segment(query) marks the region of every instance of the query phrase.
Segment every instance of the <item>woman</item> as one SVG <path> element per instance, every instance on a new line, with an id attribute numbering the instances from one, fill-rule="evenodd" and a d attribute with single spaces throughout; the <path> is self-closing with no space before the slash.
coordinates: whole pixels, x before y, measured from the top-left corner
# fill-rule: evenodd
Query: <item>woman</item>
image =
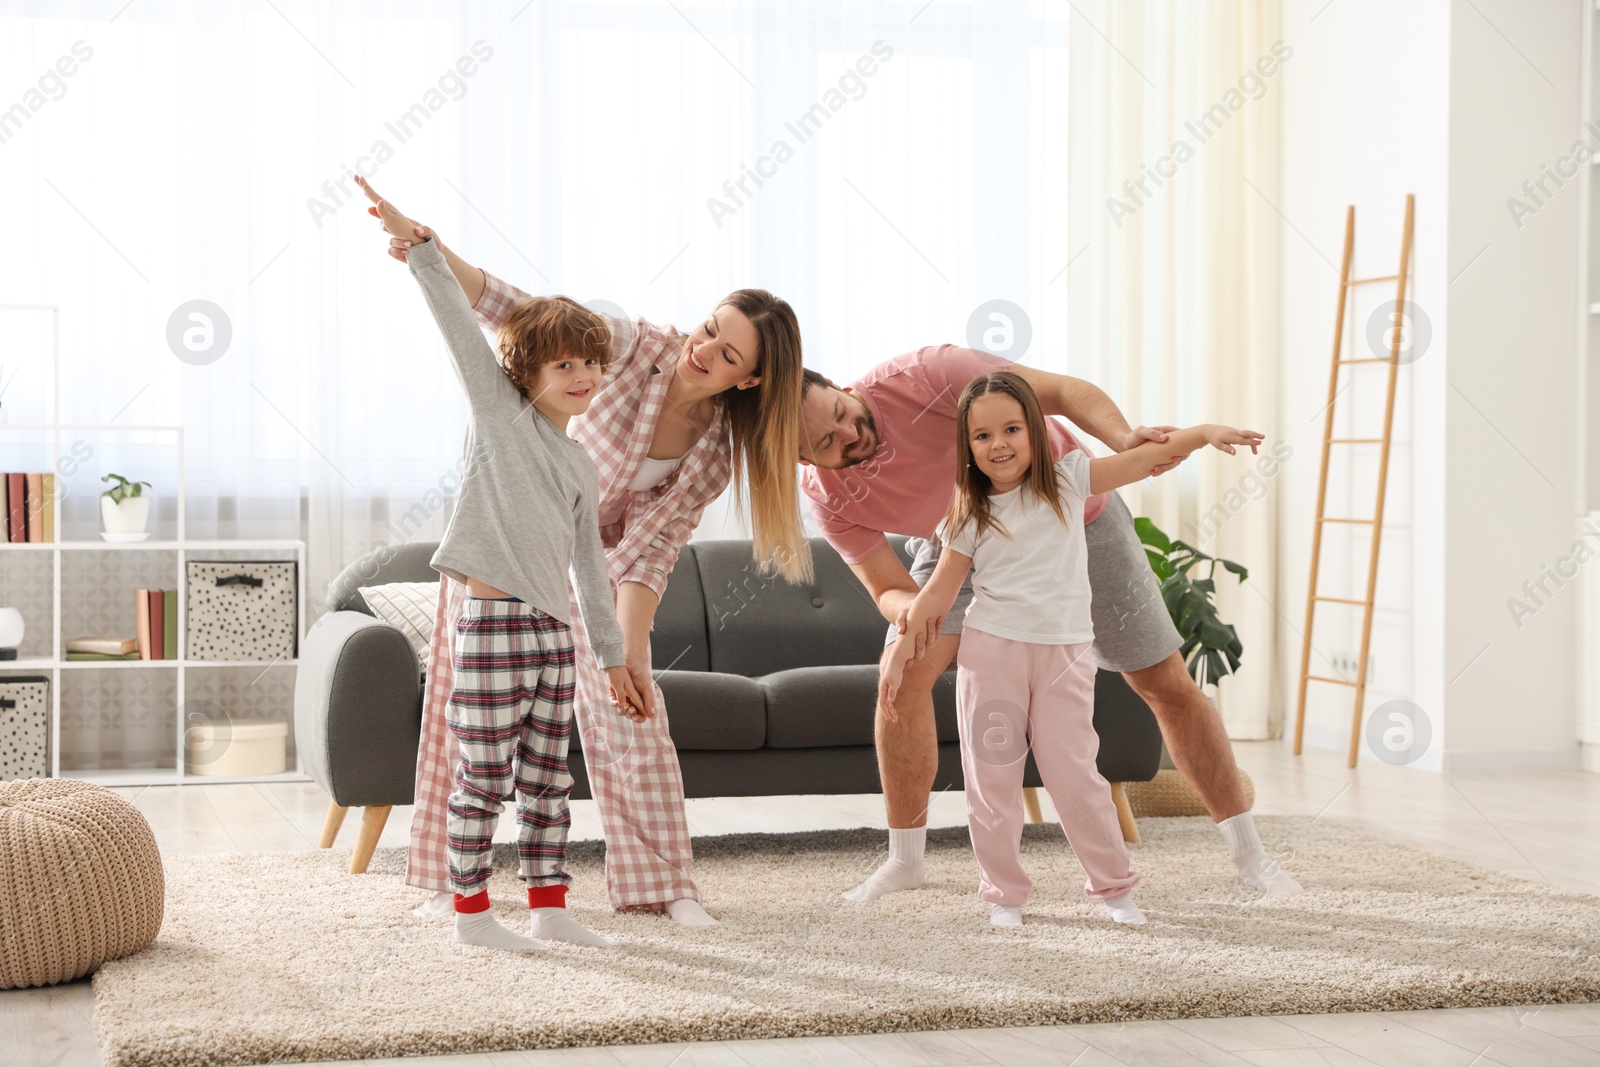
<path id="1" fill-rule="evenodd" d="M 613 907 L 661 910 L 684 925 L 716 925 L 702 907 L 690 871 L 692 857 L 681 776 L 661 691 L 650 678 L 649 630 L 669 573 L 707 506 L 732 482 L 741 508 L 748 493 L 756 560 L 774 563 L 789 581 L 810 580 L 811 564 L 797 499 L 794 458 L 798 454 L 802 370 L 799 326 L 790 306 L 761 289 L 732 292 L 687 337 L 670 328 L 608 316 L 614 354 L 605 382 L 586 413 L 571 420 L 570 433 L 586 447 L 599 470 L 599 519 L 630 671 L 640 687 L 651 685 L 655 714 L 628 720 L 614 710 L 574 600 L 578 677 L 575 710 L 585 761 L 605 836 L 607 892 Z M 436 893 L 427 910 L 448 897 L 445 864 L 445 805 L 451 788 L 449 739 L 442 712 L 452 684 L 447 620 L 457 617 L 465 588 L 445 577 L 441 588 L 427 680 L 407 883 Z M 440 246 L 483 326 L 493 329 L 526 295 Z M 436 235 L 401 214 L 358 178 L 390 240 L 389 255 L 403 262 L 413 241 Z"/>

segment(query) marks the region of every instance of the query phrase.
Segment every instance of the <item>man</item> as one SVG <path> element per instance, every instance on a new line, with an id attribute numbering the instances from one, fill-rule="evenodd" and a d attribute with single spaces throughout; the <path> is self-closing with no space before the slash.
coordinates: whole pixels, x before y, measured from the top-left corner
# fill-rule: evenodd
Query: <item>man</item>
<path id="1" fill-rule="evenodd" d="M 813 370 L 806 372 L 803 397 L 802 486 L 821 531 L 861 580 L 894 632 L 904 626 L 904 613 L 933 571 L 940 547 L 933 533 L 949 504 L 954 484 L 956 403 L 968 382 L 985 373 L 1011 369 L 1034 387 L 1046 415 L 1063 416 L 1117 452 L 1164 436 L 1172 427 L 1131 427 L 1110 397 L 1088 382 L 1011 363 L 986 353 L 948 345 L 926 348 L 886 361 L 843 390 Z M 1301 888 L 1266 855 L 1247 810 L 1233 755 L 1218 714 L 1191 678 L 1178 651 L 1182 642 L 1168 614 L 1125 504 L 1113 493 L 1090 497 L 1085 509 L 1096 660 L 1101 668 L 1120 672 L 1153 710 L 1174 763 L 1195 787 L 1219 827 L 1244 884 L 1264 894 L 1290 894 Z M 927 803 L 938 765 L 932 687 L 954 659 L 971 590 L 970 578 L 942 625 L 916 638 L 922 654 L 908 664 L 896 703 L 898 722 L 876 709 L 875 738 L 890 830 L 890 857 L 870 878 L 844 895 L 855 902 L 921 886 Z M 1053 456 L 1082 446 L 1062 422 L 1049 419 Z M 890 533 L 907 535 L 916 558 L 909 572 L 885 538 Z"/>

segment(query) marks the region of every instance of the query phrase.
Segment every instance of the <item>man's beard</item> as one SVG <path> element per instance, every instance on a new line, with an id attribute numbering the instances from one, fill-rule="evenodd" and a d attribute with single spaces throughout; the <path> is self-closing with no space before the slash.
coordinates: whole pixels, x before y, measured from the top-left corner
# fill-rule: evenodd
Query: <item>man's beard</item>
<path id="1" fill-rule="evenodd" d="M 842 457 L 843 461 L 840 469 L 845 469 L 858 465 L 871 459 L 875 454 L 881 442 L 876 428 L 875 421 L 869 408 L 862 402 L 863 415 L 856 420 L 859 427 L 864 425 L 872 440 L 871 449 L 853 456 L 846 452 Z"/>

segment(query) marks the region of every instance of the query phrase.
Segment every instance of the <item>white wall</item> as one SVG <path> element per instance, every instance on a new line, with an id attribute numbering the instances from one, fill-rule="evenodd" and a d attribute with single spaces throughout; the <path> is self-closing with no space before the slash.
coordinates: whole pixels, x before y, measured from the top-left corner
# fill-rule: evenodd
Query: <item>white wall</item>
<path id="1" fill-rule="evenodd" d="M 1292 595 L 1279 653 L 1298 667 L 1321 424 L 1337 281 L 1345 204 L 1357 205 L 1356 276 L 1393 273 L 1405 193 L 1417 195 L 1412 298 L 1431 322 L 1431 343 L 1401 374 L 1375 624 L 1369 710 L 1391 698 L 1409 699 L 1427 714 L 1437 740 L 1417 768 L 1575 767 L 1577 582 L 1570 582 L 1517 630 L 1505 602 L 1572 546 L 1578 495 L 1575 307 L 1577 200 L 1575 182 L 1516 228 L 1504 202 L 1569 148 L 1577 125 L 1580 0 L 1517 4 L 1504 0 L 1440 0 L 1405 4 L 1288 2 L 1284 29 L 1297 54 L 1285 70 L 1283 414 L 1300 466 L 1281 500 L 1287 552 L 1279 585 Z M 1376 451 L 1345 448 L 1349 461 L 1331 468 L 1328 514 L 1371 515 Z M 1332 529 L 1321 585 L 1324 595 L 1361 596 L 1367 569 L 1365 531 Z M 1352 691 L 1312 683 L 1306 742 L 1341 749 L 1348 743 Z M 1339 403 L 1354 419 L 1337 436 L 1368 436 L 1380 423 L 1383 368 L 1368 366 Z M 1313 645 L 1327 657 L 1356 648 L 1359 608 L 1320 607 Z M 1363 349 L 1368 316 L 1393 290 L 1383 284 L 1358 293 L 1346 337 Z M 1283 697 L 1292 719 L 1295 696 L 1293 669 Z M 1314 673 L 1333 673 L 1314 656 Z"/>
<path id="2" fill-rule="evenodd" d="M 1353 272 L 1359 277 L 1394 273 L 1406 194 L 1417 196 L 1411 299 L 1430 312 L 1441 304 L 1447 282 L 1445 222 L 1448 207 L 1447 138 L 1450 9 L 1448 0 L 1393 5 L 1376 0 L 1286 1 L 1284 35 L 1297 52 L 1285 71 L 1283 125 L 1283 360 L 1280 423 L 1295 452 L 1295 476 L 1284 479 L 1280 521 L 1284 544 L 1278 587 L 1286 592 L 1278 652 L 1285 666 L 1285 721 L 1293 722 L 1328 375 L 1347 205 L 1355 205 L 1357 227 Z M 1443 602 L 1443 561 L 1431 536 L 1414 537 L 1414 530 L 1434 528 L 1443 510 L 1443 484 L 1436 476 L 1413 476 L 1441 468 L 1445 448 L 1436 428 L 1442 424 L 1437 381 L 1442 377 L 1448 321 L 1435 313 L 1429 352 L 1400 376 L 1374 627 L 1369 707 L 1398 696 L 1437 708 L 1440 694 L 1428 684 L 1442 672 L 1437 606 Z M 1319 587 L 1325 596 L 1364 596 L 1370 533 L 1358 527 L 1329 526 Z M 1336 445 L 1328 498 L 1329 515 L 1371 516 L 1376 450 Z M 1337 436 L 1372 436 L 1382 425 L 1383 367 L 1363 365 L 1339 400 Z M 1307 744 L 1342 749 L 1348 744 L 1353 691 L 1313 682 L 1308 693 Z M 1332 659 L 1358 649 L 1360 608 L 1323 604 L 1316 617 L 1312 674 L 1333 675 Z M 1356 290 L 1345 320 L 1347 356 L 1365 356 L 1365 322 L 1380 301 L 1393 298 L 1389 285 Z"/>
<path id="3" fill-rule="evenodd" d="M 1505 201 L 1524 194 L 1521 186 L 1567 153 L 1579 131 L 1580 4 L 1575 0 L 1481 4 L 1481 16 L 1464 0 L 1456 0 L 1451 36 L 1449 248 L 1452 274 L 1487 249 L 1450 287 L 1445 521 L 1447 766 L 1575 766 L 1576 661 L 1580 582 L 1546 583 L 1536 614 L 1514 621 L 1507 601 L 1516 596 L 1531 604 L 1521 586 L 1572 550 L 1580 496 L 1577 347 L 1578 182 L 1547 180 L 1537 213 L 1514 221 Z M 1455 674 L 1482 652 L 1482 659 L 1457 679 Z"/>

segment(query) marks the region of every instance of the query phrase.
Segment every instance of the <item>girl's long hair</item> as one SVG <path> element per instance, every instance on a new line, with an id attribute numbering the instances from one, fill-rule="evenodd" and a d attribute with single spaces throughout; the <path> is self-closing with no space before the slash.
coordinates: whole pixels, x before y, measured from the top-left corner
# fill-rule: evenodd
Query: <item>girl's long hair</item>
<path id="1" fill-rule="evenodd" d="M 1035 392 L 1023 378 L 1012 372 L 992 372 L 970 382 L 959 397 L 957 415 L 956 484 L 946 526 L 953 536 L 970 523 L 976 523 L 975 538 L 980 539 L 990 528 L 1009 538 L 1009 534 L 992 511 L 990 496 L 993 482 L 975 463 L 970 441 L 970 411 L 977 396 L 1000 394 L 1012 397 L 1022 408 L 1030 442 L 1030 466 L 1022 486 L 1024 493 L 1033 493 L 1050 504 L 1064 526 L 1068 521 L 1054 467 L 1045 418 Z"/>
<path id="2" fill-rule="evenodd" d="M 761 289 L 740 289 L 729 294 L 717 306 L 733 306 L 748 318 L 758 334 L 760 347 L 756 373 L 762 378 L 759 386 L 747 390 L 729 389 L 719 399 L 728 428 L 732 454 L 732 478 L 736 511 L 743 517 L 748 492 L 754 557 L 764 568 L 772 564 L 791 583 L 811 582 L 813 575 L 812 557 L 801 519 L 795 456 L 800 454 L 803 367 L 800 328 L 790 304 Z"/>

